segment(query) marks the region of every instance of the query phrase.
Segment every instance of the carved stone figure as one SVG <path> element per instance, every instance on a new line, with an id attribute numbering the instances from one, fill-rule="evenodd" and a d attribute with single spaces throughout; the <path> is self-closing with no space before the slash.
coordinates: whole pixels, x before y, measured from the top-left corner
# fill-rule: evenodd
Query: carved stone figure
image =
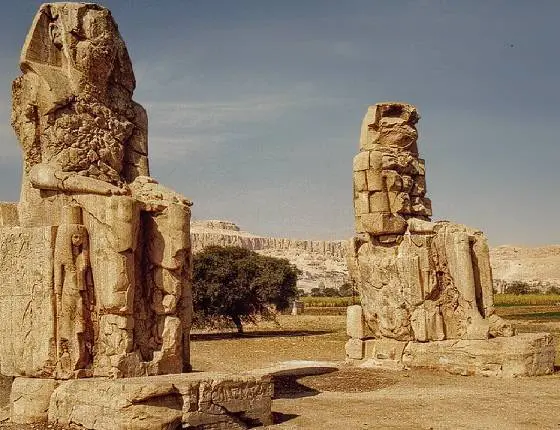
<path id="1" fill-rule="evenodd" d="M 31 307 L 36 308 L 32 317 L 10 294 L 3 297 L 4 307 L 15 309 L 22 319 L 30 318 L 28 329 L 4 347 L 0 344 L 0 370 L 6 375 L 56 377 L 111 376 L 115 377 L 182 372 L 189 368 L 189 335 L 192 313 L 191 287 L 190 201 L 161 185 L 149 176 L 147 140 L 147 114 L 132 98 L 135 80 L 127 50 L 109 10 L 95 4 L 77 3 L 48 3 L 42 5 L 33 22 L 21 54 L 22 75 L 13 82 L 12 124 L 23 150 L 24 167 L 19 204 L 1 204 L 0 209 L 6 239 L 12 235 L 25 236 L 19 257 L 24 265 L 29 237 L 41 236 L 31 241 L 49 247 L 44 257 L 49 262 L 50 273 L 42 273 L 40 279 L 18 267 L 0 266 L 0 276 L 19 276 L 22 290 Z M 33 358 L 11 361 L 4 357 L 9 348 L 22 356 L 27 351 L 34 350 Z M 40 333 L 37 319 L 55 329 L 51 339 Z M 17 253 L 9 242 L 1 242 L 8 253 Z"/>
<path id="2" fill-rule="evenodd" d="M 59 377 L 72 377 L 74 371 L 86 368 L 91 361 L 93 338 L 91 330 L 92 326 L 90 311 L 89 300 L 92 295 L 88 237 L 86 229 L 81 223 L 81 209 L 77 206 L 67 208 L 69 219 L 58 227 L 54 252 L 54 295 L 55 299 L 54 320 L 56 348 L 57 370 L 55 374 Z"/>
<path id="3" fill-rule="evenodd" d="M 380 103 L 369 108 L 362 125 L 359 154 L 354 158 L 354 203 L 357 236 L 353 240 L 348 259 L 350 273 L 360 291 L 365 321 L 373 336 L 401 340 L 486 339 L 491 336 L 512 335 L 512 330 L 500 324 L 491 324 L 493 312 L 492 279 L 486 239 L 480 231 L 461 225 L 448 222 L 430 222 L 431 202 L 426 196 L 425 163 L 418 155 L 416 124 L 419 116 L 414 106 L 402 103 Z"/>

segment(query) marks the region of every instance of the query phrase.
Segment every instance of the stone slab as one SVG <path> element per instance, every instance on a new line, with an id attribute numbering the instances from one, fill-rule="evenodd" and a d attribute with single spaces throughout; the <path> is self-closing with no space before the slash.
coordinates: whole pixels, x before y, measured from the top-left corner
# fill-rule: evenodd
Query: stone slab
<path id="1" fill-rule="evenodd" d="M 345 347 L 346 357 L 350 359 L 359 360 L 364 359 L 364 341 L 360 339 L 352 338 L 346 342 Z"/>
<path id="2" fill-rule="evenodd" d="M 347 307 L 347 311 L 346 326 L 347 335 L 352 338 L 359 339 L 364 339 L 364 323 L 362 305 L 353 305 Z"/>
<path id="3" fill-rule="evenodd" d="M 422 343 L 418 342 L 409 342 L 403 353 L 402 362 L 409 367 L 424 367 L 444 370 L 454 374 L 514 377 L 519 376 L 533 376 L 549 374 L 554 371 L 555 349 L 553 338 L 549 333 L 526 333 L 510 337 L 501 337 L 485 340 L 447 340 Z"/>
<path id="4" fill-rule="evenodd" d="M 421 342 L 401 342 L 390 339 L 368 339 L 364 341 L 350 338 L 346 345 L 347 361 L 363 367 L 372 367 L 396 370 L 407 368 L 427 368 L 446 371 L 453 374 L 495 376 L 503 377 L 536 376 L 553 373 L 556 351 L 553 337 L 548 333 L 526 333 L 508 337 L 500 337 L 483 340 L 452 340 Z"/>
<path id="5" fill-rule="evenodd" d="M 269 376 L 237 375 L 204 372 L 187 374 L 165 375 L 110 380 L 97 378 L 66 381 L 55 390 L 51 398 L 48 413 L 49 423 L 65 426 L 81 426 L 86 429 L 107 430 L 180 428 L 214 429 L 244 429 L 256 425 L 268 425 L 272 423 L 271 406 L 273 391 L 273 384 Z"/>
<path id="6" fill-rule="evenodd" d="M 47 421 L 48 411 L 50 399 L 59 382 L 52 379 L 30 378 L 15 378 L 12 384 L 10 396 L 10 422 L 17 424 L 31 424 L 45 422 Z"/>
<path id="7" fill-rule="evenodd" d="M 2 279 L 2 288 L 0 292 L 0 314 L 10 318 L 3 318 L 0 327 L 0 373 L 7 376 L 44 377 L 50 376 L 52 368 L 54 333 L 53 294 L 53 253 L 56 231 L 56 227 L 35 227 L 31 228 L 13 227 L 0 228 L 0 279 Z"/>

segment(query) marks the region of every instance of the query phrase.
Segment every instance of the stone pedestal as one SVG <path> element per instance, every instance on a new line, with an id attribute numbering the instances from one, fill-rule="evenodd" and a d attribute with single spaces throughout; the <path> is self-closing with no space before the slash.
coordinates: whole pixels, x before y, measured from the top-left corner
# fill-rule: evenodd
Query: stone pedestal
<path id="1" fill-rule="evenodd" d="M 426 342 L 406 341 L 398 341 L 390 339 L 363 339 L 350 338 L 346 345 L 347 361 L 366 367 L 377 367 L 395 370 L 401 370 L 407 368 L 427 368 L 446 371 L 453 374 L 511 377 L 524 376 L 536 376 L 554 373 L 555 345 L 552 336 L 547 333 L 527 333 L 509 337 L 501 337 L 483 340 L 450 340 Z"/>
<path id="2" fill-rule="evenodd" d="M 54 391 L 58 385 L 58 381 L 51 379 L 27 378 L 15 378 L 12 384 L 10 398 L 10 422 L 17 424 L 30 424 L 46 422 L 48 413 L 50 399 Z"/>

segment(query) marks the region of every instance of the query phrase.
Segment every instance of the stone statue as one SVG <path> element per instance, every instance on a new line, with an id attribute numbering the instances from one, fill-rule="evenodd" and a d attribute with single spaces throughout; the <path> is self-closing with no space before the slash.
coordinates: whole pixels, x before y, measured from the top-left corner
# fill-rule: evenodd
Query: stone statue
<path id="1" fill-rule="evenodd" d="M 17 376 L 34 376 L 63 378 L 79 376 L 132 376 L 181 372 L 189 369 L 189 336 L 192 313 L 191 284 L 190 201 L 160 184 L 149 176 L 146 111 L 132 99 L 135 80 L 128 52 L 109 10 L 90 3 L 48 3 L 42 5 L 34 20 L 23 47 L 20 66 L 23 73 L 13 83 L 12 124 L 23 151 L 24 161 L 21 195 L 19 204 L 0 203 L 2 246 L 24 265 L 33 247 L 45 247 L 43 258 L 51 268 L 49 273 L 22 275 L 23 267 L 0 266 L 0 277 L 21 276 L 23 285 L 6 283 L 13 294 L 23 286 L 25 301 L 9 294 L 0 306 L 21 313 L 29 327 L 4 346 L 22 356 L 34 349 L 33 359 L 11 360 L 0 345 L 0 366 L 3 374 Z M 55 349 L 38 330 L 41 322 L 54 327 Z M 15 234 L 24 244 L 21 249 L 12 249 L 9 242 Z M 35 309 L 33 317 L 26 312 L 22 300 Z M 53 300 L 45 300 L 49 293 Z"/>
<path id="2" fill-rule="evenodd" d="M 350 274 L 359 289 L 366 326 L 373 337 L 406 341 L 410 340 L 421 341 L 453 339 L 486 339 L 490 337 L 513 334 L 512 329 L 494 314 L 491 272 L 487 242 L 483 234 L 478 230 L 446 221 L 430 222 L 431 202 L 426 196 L 425 163 L 418 155 L 416 122 L 420 119 L 415 107 L 407 103 L 377 103 L 369 108 L 362 125 L 359 154 L 354 158 L 354 206 L 357 236 L 353 238 L 348 257 Z"/>
<path id="3" fill-rule="evenodd" d="M 55 329 L 54 337 L 56 342 L 57 376 L 63 378 L 70 378 L 76 370 L 84 369 L 90 363 L 93 341 L 92 332 L 86 337 L 87 329 L 92 327 L 88 300 L 91 295 L 91 281 L 88 236 L 86 229 L 81 223 L 81 209 L 77 206 L 67 208 L 69 219 L 58 227 L 54 252 L 54 325 Z"/>

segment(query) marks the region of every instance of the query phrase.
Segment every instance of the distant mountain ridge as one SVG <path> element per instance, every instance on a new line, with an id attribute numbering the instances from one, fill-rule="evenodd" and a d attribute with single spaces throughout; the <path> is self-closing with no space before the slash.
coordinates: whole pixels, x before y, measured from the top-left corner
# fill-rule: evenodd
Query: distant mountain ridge
<path id="1" fill-rule="evenodd" d="M 193 252 L 198 252 L 208 245 L 238 246 L 250 249 L 264 255 L 286 258 L 303 271 L 297 286 L 309 292 L 311 288 L 320 286 L 338 288 L 346 281 L 348 276 L 344 254 L 345 240 L 324 241 L 259 236 L 242 230 L 234 223 L 221 220 L 201 220 L 191 222 L 191 236 Z M 553 245 L 537 247 L 528 247 L 504 245 L 490 249 L 490 255 L 495 285 L 502 289 L 513 282 L 520 281 L 545 289 L 551 286 L 560 287 L 560 245 Z"/>

